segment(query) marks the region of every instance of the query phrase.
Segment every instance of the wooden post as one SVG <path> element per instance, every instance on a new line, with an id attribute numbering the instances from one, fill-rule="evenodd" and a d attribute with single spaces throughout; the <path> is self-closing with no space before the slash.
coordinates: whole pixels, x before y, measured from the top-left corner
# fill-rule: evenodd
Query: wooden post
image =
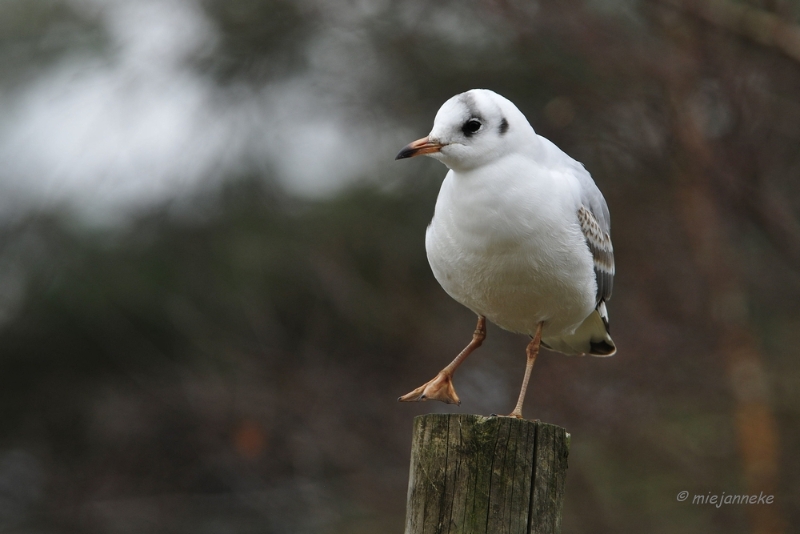
<path id="1" fill-rule="evenodd" d="M 570 435 L 561 427 L 544 423 L 505 417 L 486 417 L 462 414 L 429 414 L 415 417 L 414 424 L 405 534 L 552 534 L 560 532 L 563 500 Z"/>

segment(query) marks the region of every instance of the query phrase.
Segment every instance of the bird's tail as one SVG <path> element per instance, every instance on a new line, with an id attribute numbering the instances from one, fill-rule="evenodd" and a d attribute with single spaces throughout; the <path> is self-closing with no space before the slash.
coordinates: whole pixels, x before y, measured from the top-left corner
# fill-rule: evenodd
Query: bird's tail
<path id="1" fill-rule="evenodd" d="M 542 338 L 542 344 L 547 348 L 570 355 L 588 355 L 604 357 L 611 356 L 616 353 L 616 347 L 609 333 L 609 321 L 605 301 L 600 301 L 597 307 L 571 335 L 556 337 Z"/>

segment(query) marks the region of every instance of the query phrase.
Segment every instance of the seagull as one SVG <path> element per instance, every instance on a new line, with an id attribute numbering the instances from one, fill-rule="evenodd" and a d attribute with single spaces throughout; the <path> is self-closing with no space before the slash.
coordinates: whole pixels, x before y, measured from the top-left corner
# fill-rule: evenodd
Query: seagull
<path id="1" fill-rule="evenodd" d="M 449 168 L 437 198 L 433 218 L 426 232 L 426 252 L 433 274 L 446 293 L 479 316 L 471 342 L 433 379 L 398 399 L 403 402 L 432 400 L 461 404 L 451 379 L 456 369 L 485 340 L 487 320 L 509 331 L 532 337 L 526 349 L 527 363 L 518 402 L 509 417 L 522 418 L 522 408 L 531 374 L 540 346 L 569 355 L 612 356 L 617 349 L 609 334 L 609 320 L 606 304 L 611 295 L 615 270 L 610 230 L 610 216 L 606 201 L 587 170 L 550 141 L 536 133 L 523 114 L 512 102 L 490 90 L 474 89 L 450 98 L 437 112 L 430 135 L 406 145 L 394 159 L 426 155 L 442 162 Z"/>

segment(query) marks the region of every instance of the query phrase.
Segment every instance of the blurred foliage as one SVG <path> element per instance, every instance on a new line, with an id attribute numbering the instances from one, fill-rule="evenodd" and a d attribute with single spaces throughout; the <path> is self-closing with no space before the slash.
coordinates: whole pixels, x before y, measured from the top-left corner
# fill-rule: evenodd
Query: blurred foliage
<path id="1" fill-rule="evenodd" d="M 620 354 L 608 360 L 544 355 L 537 364 L 528 401 L 531 415 L 566 427 L 573 434 L 563 531 L 631 533 L 785 532 L 800 521 L 799 464 L 790 452 L 800 446 L 800 369 L 797 364 L 800 281 L 800 152 L 800 63 L 769 39 L 754 42 L 751 30 L 768 14 L 797 32 L 798 8 L 790 2 L 679 1 L 445 2 L 201 1 L 169 4 L 196 8 L 214 29 L 206 44 L 181 59 L 224 100 L 250 97 L 256 110 L 261 94 L 238 92 L 240 85 L 267 90 L 289 79 L 308 84 L 323 105 L 339 105 L 344 121 L 358 123 L 388 147 L 376 157 L 379 178 L 363 177 L 328 199 L 302 200 L 285 191 L 268 164 L 246 173 L 212 169 L 198 191 L 141 210 L 125 224 L 97 227 L 68 209 L 46 204 L 0 226 L 0 527 L 7 532 L 401 532 L 403 522 L 412 416 L 444 405 L 396 405 L 396 397 L 428 379 L 468 341 L 475 319 L 440 290 L 427 267 L 423 240 L 444 168 L 433 162 L 392 163 L 396 139 L 387 130 L 425 134 L 440 103 L 469 87 L 490 87 L 516 102 L 537 130 L 588 166 L 609 202 L 618 273 L 609 313 Z M 0 88 L 24 91 L 27 82 L 78 55 L 113 56 L 106 16 L 115 4 L 91 0 L 31 2 L 0 2 Z M 456 384 L 466 412 L 491 413 L 510 408 L 522 375 L 525 340 L 490 327 L 486 345 L 460 369 Z M 677 493 L 744 493 L 756 488 L 776 493 L 772 515 L 736 506 L 704 507 L 675 501 Z M 741 24 L 732 28 L 710 22 L 701 7 L 735 8 Z M 317 159 L 314 143 L 296 139 Z"/>
<path id="2" fill-rule="evenodd" d="M 39 0 L 32 2 L 21 0 L 4 0 L 0 6 L 0 70 L 3 74 L 0 78 L 0 88 L 8 88 L 3 86 L 18 86 L 50 67 L 52 67 L 67 54 L 98 53 L 108 44 L 102 28 L 96 19 L 60 0 Z"/>
<path id="3" fill-rule="evenodd" d="M 272 79 L 283 77 L 305 70 L 304 48 L 315 27 L 312 17 L 305 13 L 297 2 L 279 1 L 240 0 L 235 2 L 220 0 L 207 0 L 202 4 L 208 14 L 215 22 L 221 38 L 218 45 L 199 67 L 214 73 L 223 79 L 237 78 L 256 83 L 263 83 Z"/>
<path id="4" fill-rule="evenodd" d="M 407 366 L 404 356 L 418 342 L 419 321 L 441 296 L 428 273 L 420 238 L 431 209 L 431 188 L 408 188 L 403 195 L 356 190 L 319 205 L 287 200 L 249 179 L 226 187 L 218 200 L 198 198 L 199 208 L 213 211 L 207 219 L 188 221 L 161 209 L 145 215 L 124 230 L 85 232 L 56 217 L 39 217 L 5 230 L 5 258 L 12 257 L 26 295 L 14 319 L 5 325 L 0 345 L 3 356 L 2 427 L 4 443 L 29 443 L 47 460 L 51 492 L 80 500 L 121 492 L 127 498 L 179 492 L 202 495 L 236 491 L 292 491 L 292 475 L 341 479 L 360 461 L 371 461 L 381 473 L 385 458 L 371 459 L 369 449 L 402 459 L 404 452 L 394 428 L 386 425 L 386 410 L 393 406 L 394 394 L 385 395 L 388 383 Z M 42 516 L 66 528 L 93 528 L 62 516 L 56 501 Z M 314 427 L 328 428 L 336 429 L 319 451 L 310 441 Z M 399 515 L 402 501 L 389 505 Z M 268 513 L 255 507 L 250 514 Z"/>

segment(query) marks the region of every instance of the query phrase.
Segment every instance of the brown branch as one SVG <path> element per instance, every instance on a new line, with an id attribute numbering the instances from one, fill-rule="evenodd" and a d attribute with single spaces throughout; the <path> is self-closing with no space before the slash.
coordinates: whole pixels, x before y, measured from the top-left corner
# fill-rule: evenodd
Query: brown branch
<path id="1" fill-rule="evenodd" d="M 800 225 L 788 203 L 775 191 L 763 185 L 761 189 L 757 194 L 743 194 L 740 199 L 743 203 L 766 236 L 773 244 L 781 256 L 795 269 L 800 269 Z"/>
<path id="2" fill-rule="evenodd" d="M 775 48 L 796 61 L 800 62 L 800 26 L 786 21 L 774 14 L 740 3 L 734 3 L 727 0 L 657 0 L 700 18 L 710 24 L 748 39 L 764 46 Z"/>

